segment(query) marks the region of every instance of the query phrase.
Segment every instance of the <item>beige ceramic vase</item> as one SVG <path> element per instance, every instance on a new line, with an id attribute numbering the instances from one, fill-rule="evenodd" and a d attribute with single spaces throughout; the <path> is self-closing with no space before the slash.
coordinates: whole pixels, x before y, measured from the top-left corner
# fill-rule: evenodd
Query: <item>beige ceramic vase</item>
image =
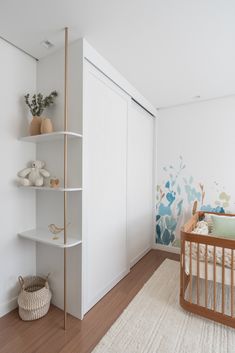
<path id="1" fill-rule="evenodd" d="M 41 117 L 37 116 L 33 116 L 30 124 L 29 131 L 31 136 L 33 135 L 37 135 L 41 134 L 41 125 L 42 121 Z"/>
<path id="2" fill-rule="evenodd" d="M 41 134 L 49 133 L 53 132 L 53 127 L 51 119 L 47 118 L 43 118 L 45 119 L 42 119 L 41 128 Z"/>

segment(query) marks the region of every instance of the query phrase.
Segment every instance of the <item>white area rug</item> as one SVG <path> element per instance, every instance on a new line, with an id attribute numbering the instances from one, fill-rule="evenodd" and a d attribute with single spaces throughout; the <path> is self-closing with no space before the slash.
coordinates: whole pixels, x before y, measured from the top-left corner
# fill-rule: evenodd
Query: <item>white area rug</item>
<path id="1" fill-rule="evenodd" d="M 166 259 L 153 275 L 102 339 L 92 353 L 235 353 L 235 330 L 194 315 L 184 311 L 179 304 L 179 277 L 180 271 L 179 262 Z"/>

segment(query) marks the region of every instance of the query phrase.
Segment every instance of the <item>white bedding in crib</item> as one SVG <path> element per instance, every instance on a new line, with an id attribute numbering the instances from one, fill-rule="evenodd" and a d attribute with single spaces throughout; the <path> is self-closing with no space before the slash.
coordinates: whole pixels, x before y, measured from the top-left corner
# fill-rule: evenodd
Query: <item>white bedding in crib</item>
<path id="1" fill-rule="evenodd" d="M 222 283 L 222 266 L 218 264 L 216 266 L 216 282 L 221 283 Z M 208 261 L 207 269 L 208 277 L 207 275 L 208 280 L 214 281 L 213 272 L 213 263 L 209 262 Z M 205 279 L 205 261 L 199 261 L 199 277 L 203 279 Z M 225 267 L 225 284 L 227 285 L 231 285 L 231 268 Z M 192 274 L 193 276 L 197 276 L 197 260 L 196 260 L 192 258 Z M 188 275 L 189 273 L 189 265 L 190 261 L 188 255 L 186 255 L 185 258 L 185 271 Z M 233 270 L 234 286 L 235 284 L 235 270 Z"/>
<path id="2" fill-rule="evenodd" d="M 214 262 L 214 246 L 210 245 L 208 245 L 207 250 L 207 260 L 210 264 Z M 231 268 L 231 249 L 225 249 L 224 254 L 225 266 L 229 268 Z M 206 245 L 200 243 L 199 248 L 199 260 L 205 262 Z M 222 258 L 223 254 L 222 249 L 221 247 L 216 247 L 216 263 L 220 265 L 222 265 Z M 196 260 L 197 258 L 197 254 L 198 244 L 196 243 L 192 243 L 192 258 Z M 189 256 L 190 254 L 190 244 L 189 242 L 185 242 L 185 255 Z M 233 268 L 235 269 L 235 252 L 234 250 Z"/>
<path id="3" fill-rule="evenodd" d="M 208 280 L 214 280 L 214 245 L 207 245 L 207 276 Z M 232 253 L 231 249 L 224 249 L 225 278 L 225 285 L 231 285 L 231 267 Z M 198 222 L 196 227 L 192 233 L 197 234 L 210 236 L 212 228 L 211 220 L 209 215 L 207 215 L 207 222 L 203 221 Z M 223 251 L 221 247 L 216 247 L 216 253 L 215 251 L 216 259 L 216 282 L 222 283 L 222 271 Z M 206 248 L 206 244 L 199 244 L 199 277 L 205 279 L 205 268 Z M 192 248 L 191 246 L 192 256 L 192 275 L 197 277 L 197 260 L 198 244 L 192 242 Z M 185 272 L 189 275 L 190 242 L 185 241 Z M 233 263 L 233 272 L 234 284 L 235 282 L 235 252 L 234 250 Z"/>

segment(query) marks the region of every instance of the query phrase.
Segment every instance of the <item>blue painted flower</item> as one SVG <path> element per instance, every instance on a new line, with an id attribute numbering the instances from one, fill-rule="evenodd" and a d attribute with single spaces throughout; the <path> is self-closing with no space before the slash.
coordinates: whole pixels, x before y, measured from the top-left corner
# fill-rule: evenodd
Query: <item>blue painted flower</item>
<path id="1" fill-rule="evenodd" d="M 187 194 L 188 202 L 191 203 L 195 201 L 196 200 L 200 201 L 201 197 L 201 193 L 197 191 L 194 187 L 192 187 L 188 184 L 185 185 L 185 190 Z"/>
<path id="2" fill-rule="evenodd" d="M 179 217 L 181 214 L 182 213 L 183 199 L 181 200 L 177 203 L 177 210 L 178 208 L 177 216 Z"/>
<path id="3" fill-rule="evenodd" d="M 177 222 L 172 215 L 171 217 L 167 216 L 165 219 L 166 225 L 168 230 L 174 231 L 175 230 L 177 225 Z"/>
<path id="4" fill-rule="evenodd" d="M 162 241 L 164 245 L 169 245 L 171 241 L 171 235 L 169 231 L 167 230 L 169 229 L 165 229 L 163 234 L 162 237 Z"/>
<path id="5" fill-rule="evenodd" d="M 224 213 L 225 213 L 225 212 L 224 208 L 220 206 L 214 207 L 213 207 L 209 204 L 207 205 L 202 205 L 200 209 L 201 211 L 208 212 Z"/>
<path id="6" fill-rule="evenodd" d="M 172 190 L 172 192 L 168 192 L 166 195 L 166 197 L 170 204 L 168 205 L 170 205 L 174 202 L 176 197 L 175 198 L 175 194 Z"/>
<path id="7" fill-rule="evenodd" d="M 165 185 L 165 187 L 169 189 L 170 187 L 170 182 L 168 180 Z"/>
<path id="8" fill-rule="evenodd" d="M 161 216 L 169 215 L 169 217 L 172 213 L 171 209 L 169 205 L 166 206 L 162 203 L 160 203 L 158 211 L 158 214 Z"/>

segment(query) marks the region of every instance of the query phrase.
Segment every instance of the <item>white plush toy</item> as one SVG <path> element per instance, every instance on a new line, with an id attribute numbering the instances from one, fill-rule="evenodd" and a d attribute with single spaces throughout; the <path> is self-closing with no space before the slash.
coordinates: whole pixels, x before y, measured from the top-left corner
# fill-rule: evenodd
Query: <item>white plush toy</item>
<path id="1" fill-rule="evenodd" d="M 24 186 L 42 186 L 44 183 L 44 178 L 46 178 L 50 177 L 50 173 L 46 170 L 42 168 L 45 166 L 45 163 L 42 161 L 37 160 L 32 162 L 32 167 L 30 168 L 26 168 L 19 172 L 18 175 L 20 184 Z"/>

